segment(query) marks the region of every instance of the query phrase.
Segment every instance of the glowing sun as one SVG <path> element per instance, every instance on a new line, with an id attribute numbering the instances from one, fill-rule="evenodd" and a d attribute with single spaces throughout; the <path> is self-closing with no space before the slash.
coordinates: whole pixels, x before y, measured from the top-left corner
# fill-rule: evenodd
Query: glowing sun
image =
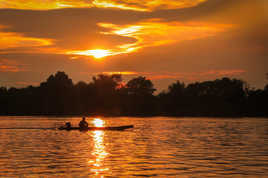
<path id="1" fill-rule="evenodd" d="M 95 50 L 89 50 L 87 51 L 88 55 L 90 55 L 94 57 L 95 58 L 101 58 L 111 55 L 111 52 L 109 50 L 97 49 Z"/>
<path id="2" fill-rule="evenodd" d="M 67 53 L 70 54 L 82 55 L 87 56 L 92 56 L 97 59 L 102 58 L 104 57 L 113 55 L 113 52 L 109 51 L 111 50 L 98 49 L 93 49 L 95 50 L 78 51 L 74 51 Z"/>

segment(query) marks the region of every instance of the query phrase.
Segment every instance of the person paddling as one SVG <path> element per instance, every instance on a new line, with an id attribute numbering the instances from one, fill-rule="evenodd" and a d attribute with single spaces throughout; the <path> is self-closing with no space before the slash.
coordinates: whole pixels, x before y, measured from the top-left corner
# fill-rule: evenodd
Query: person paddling
<path id="1" fill-rule="evenodd" d="M 79 124 L 80 129 L 84 129 L 88 128 L 88 122 L 87 124 L 86 119 L 87 118 L 83 117 Z"/>
<path id="2" fill-rule="evenodd" d="M 66 122 L 65 124 L 65 128 L 68 130 L 72 129 L 71 128 L 71 123 L 70 122 Z"/>

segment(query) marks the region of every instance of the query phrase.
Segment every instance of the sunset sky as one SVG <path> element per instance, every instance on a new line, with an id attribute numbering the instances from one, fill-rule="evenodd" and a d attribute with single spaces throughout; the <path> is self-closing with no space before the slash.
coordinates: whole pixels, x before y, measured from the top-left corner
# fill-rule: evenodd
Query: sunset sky
<path id="1" fill-rule="evenodd" d="M 245 80 L 253 87 L 261 88 L 268 83 L 265 76 L 268 70 L 268 0 L 11 0 L 0 0 L 0 86 L 7 86 L 24 87 L 30 85 L 36 86 L 41 82 L 46 80 L 50 74 L 54 74 L 58 71 L 65 71 L 74 82 L 83 81 L 89 82 L 93 76 L 102 73 L 121 73 L 124 79 L 128 80 L 137 76 L 145 76 L 153 81 L 158 90 L 166 89 L 168 85 L 178 80 L 186 83 L 198 81 L 212 80 L 226 76 Z"/>

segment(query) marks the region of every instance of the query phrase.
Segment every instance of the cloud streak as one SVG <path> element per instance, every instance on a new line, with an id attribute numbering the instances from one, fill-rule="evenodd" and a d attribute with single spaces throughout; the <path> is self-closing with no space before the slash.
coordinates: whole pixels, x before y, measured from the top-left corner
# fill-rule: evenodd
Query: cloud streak
<path id="1" fill-rule="evenodd" d="M 0 47 L 1 49 L 16 48 L 22 47 L 25 48 L 40 47 L 49 46 L 53 44 L 52 40 L 50 39 L 46 39 L 30 37 L 26 37 L 22 34 L 10 32 L 1 32 L 0 30 Z"/>
<path id="2" fill-rule="evenodd" d="M 0 59 L 0 72 L 18 72 L 27 71 L 26 66 L 26 65 L 18 63 L 17 61 L 13 61 L 6 59 Z"/>
<path id="3" fill-rule="evenodd" d="M 30 0 L 11 0 L 13 1 L 7 0 L 2 0 L 0 3 L 0 7 L 3 8 L 25 9 L 44 10 L 52 9 L 67 8 L 71 8 L 69 7 L 76 8 L 94 7 L 105 8 L 116 8 L 137 11 L 150 11 L 156 9 L 168 9 L 183 8 L 195 6 L 202 2 L 207 0 L 149 0 L 151 1 L 145 0 L 90 0 L 92 1 L 86 0 Z"/>
<path id="4" fill-rule="evenodd" d="M 236 77 L 241 75 L 245 73 L 246 71 L 242 69 L 226 69 L 224 70 L 211 70 L 200 72 L 148 72 L 128 71 L 112 71 L 102 72 L 102 74 L 111 75 L 115 74 L 119 74 L 123 76 L 132 76 L 130 77 L 144 76 L 149 78 L 152 80 L 172 79 L 177 80 L 183 80 L 192 81 L 208 79 L 212 79 L 220 77 Z M 97 75 L 100 73 L 83 73 L 86 74 Z"/>
<path id="5" fill-rule="evenodd" d="M 155 20 L 149 20 L 144 22 L 140 22 L 133 25 L 117 25 L 113 24 L 99 23 L 98 25 L 104 28 L 106 28 L 105 32 L 101 32 L 102 34 L 107 35 L 115 35 L 137 39 L 135 43 L 128 43 L 112 47 L 106 52 L 103 50 L 106 54 L 103 54 L 103 56 L 109 56 L 122 54 L 134 52 L 142 48 L 155 46 L 159 46 L 182 41 L 187 40 L 193 40 L 210 36 L 213 36 L 219 33 L 231 28 L 231 25 L 219 24 L 209 24 L 194 22 L 183 23 L 177 22 L 163 22 Z M 94 50 L 87 50 L 83 51 L 71 51 L 66 54 L 72 54 L 89 56 L 93 56 L 95 55 L 90 51 Z"/>
<path id="6" fill-rule="evenodd" d="M 0 24 L 6 27 L 2 31 L 2 35 L 11 34 L 14 42 L 23 45 L 22 41 L 32 42 L 32 46 L 28 45 L 30 47 L 37 46 L 43 48 L 32 48 L 24 52 L 37 53 L 33 50 L 37 50 L 40 53 L 47 53 L 66 54 L 71 55 L 74 59 L 73 55 L 95 56 L 111 56 L 135 52 L 142 48 L 163 45 L 180 41 L 197 39 L 215 35 L 232 27 L 231 25 L 223 24 L 216 24 L 194 21 L 185 22 L 173 21 L 168 22 L 162 20 L 160 15 L 158 19 L 151 19 L 151 13 L 135 12 L 111 9 L 107 10 L 95 8 L 90 8 L 86 9 L 67 9 L 47 11 L 9 10 L 0 10 Z M 93 54 L 92 51 L 102 51 L 106 54 Z M 87 18 L 93 15 L 98 18 Z M 16 48 L 21 46 L 12 46 Z M 115 18 L 110 18 L 111 15 Z M 26 48 L 27 44 L 23 46 Z M 15 52 L 19 50 L 12 50 Z"/>

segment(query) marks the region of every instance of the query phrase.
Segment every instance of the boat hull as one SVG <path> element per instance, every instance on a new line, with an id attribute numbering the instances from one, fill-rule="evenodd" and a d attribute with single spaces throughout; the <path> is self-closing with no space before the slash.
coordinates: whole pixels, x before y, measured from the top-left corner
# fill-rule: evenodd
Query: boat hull
<path id="1" fill-rule="evenodd" d="M 132 125 L 125 125 L 125 126 L 109 127 L 90 127 L 82 129 L 79 127 L 70 127 L 72 128 L 60 127 L 57 129 L 61 130 L 65 130 L 69 131 L 74 130 L 84 131 L 99 130 L 113 130 L 120 131 L 124 130 L 135 127 Z"/>

